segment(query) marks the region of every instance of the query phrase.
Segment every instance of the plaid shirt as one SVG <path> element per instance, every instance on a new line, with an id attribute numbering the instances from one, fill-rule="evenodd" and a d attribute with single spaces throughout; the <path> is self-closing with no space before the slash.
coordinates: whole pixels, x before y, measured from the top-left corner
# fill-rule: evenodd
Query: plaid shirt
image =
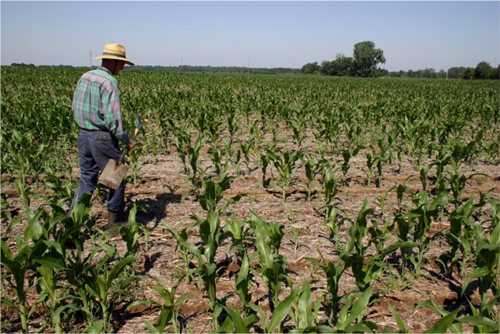
<path id="1" fill-rule="evenodd" d="M 127 145 L 129 144 L 131 140 L 126 132 L 123 128 L 121 114 L 118 82 L 114 77 L 109 70 L 103 67 L 99 67 L 98 69 L 87 72 L 79 79 L 74 93 L 72 107 L 74 118 L 80 128 L 88 130 L 100 130 L 110 132 Z"/>

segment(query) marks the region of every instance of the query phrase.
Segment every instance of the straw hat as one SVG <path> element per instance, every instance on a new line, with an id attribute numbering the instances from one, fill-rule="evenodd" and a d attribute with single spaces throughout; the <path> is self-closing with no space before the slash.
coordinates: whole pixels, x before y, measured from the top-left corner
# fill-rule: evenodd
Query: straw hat
<path id="1" fill-rule="evenodd" d="M 110 59 L 121 60 L 130 65 L 134 65 L 135 64 L 126 59 L 126 50 L 124 46 L 120 44 L 114 43 L 113 44 L 109 44 L 105 45 L 103 52 L 103 55 L 93 58 L 96 59 Z"/>

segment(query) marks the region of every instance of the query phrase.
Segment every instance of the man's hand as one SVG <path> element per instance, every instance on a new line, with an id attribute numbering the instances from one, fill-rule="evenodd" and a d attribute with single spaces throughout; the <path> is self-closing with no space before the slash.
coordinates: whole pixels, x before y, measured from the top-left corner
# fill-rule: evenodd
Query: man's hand
<path id="1" fill-rule="evenodd" d="M 133 150 L 131 149 L 135 146 L 135 142 L 133 141 L 131 141 L 129 145 L 127 147 L 128 150 Z"/>

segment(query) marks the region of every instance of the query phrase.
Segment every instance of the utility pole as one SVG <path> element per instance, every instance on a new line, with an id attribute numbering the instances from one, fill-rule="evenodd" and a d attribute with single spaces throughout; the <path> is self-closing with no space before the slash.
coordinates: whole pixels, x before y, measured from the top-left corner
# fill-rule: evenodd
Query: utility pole
<path id="1" fill-rule="evenodd" d="M 249 61 L 247 61 L 248 74 L 249 73 L 250 75 Z"/>
<path id="2" fill-rule="evenodd" d="M 183 72 L 183 57 L 181 57 L 181 72 Z"/>
<path id="3" fill-rule="evenodd" d="M 92 51 L 89 52 L 90 64 L 90 68 L 92 68 Z"/>
<path id="4" fill-rule="evenodd" d="M 449 68 L 447 70 L 446 76 L 446 80 L 448 80 Z"/>

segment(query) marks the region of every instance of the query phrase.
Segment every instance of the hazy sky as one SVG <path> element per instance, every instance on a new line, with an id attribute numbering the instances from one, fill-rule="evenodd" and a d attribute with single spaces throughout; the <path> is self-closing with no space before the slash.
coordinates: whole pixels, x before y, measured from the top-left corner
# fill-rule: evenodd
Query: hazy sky
<path id="1" fill-rule="evenodd" d="M 301 67 L 307 63 L 335 59 L 337 52 L 352 57 L 354 44 L 369 40 L 382 50 L 387 60 L 381 67 L 391 70 L 401 70 L 432 68 L 438 70 L 456 66 L 474 67 L 482 60 L 496 67 L 500 62 L 500 1 L 480 2 L 406 2 L 402 1 L 368 2 L 313 1 L 308 2 L 288 1 L 266 2 L 262 1 L 184 2 L 120 2 L 116 1 L 68 2 L 37 2 L 1 1 L 1 65 L 9 65 L 14 62 L 32 63 L 36 65 L 68 65 L 81 66 L 90 65 L 89 51 L 95 56 L 101 55 L 105 43 L 122 43 L 127 49 L 127 58 L 139 65 L 194 65 L 272 67 Z M 98 65 L 101 61 L 93 60 L 92 65 Z"/>

